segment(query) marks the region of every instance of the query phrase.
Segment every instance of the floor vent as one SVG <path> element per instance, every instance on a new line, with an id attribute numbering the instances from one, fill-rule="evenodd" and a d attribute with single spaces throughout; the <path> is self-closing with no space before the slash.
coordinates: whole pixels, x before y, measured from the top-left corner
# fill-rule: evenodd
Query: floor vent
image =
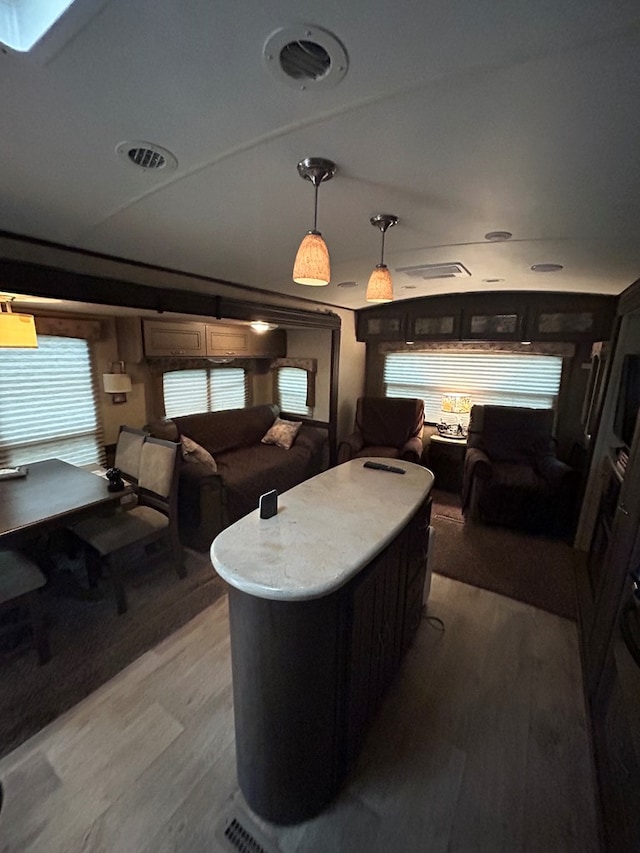
<path id="1" fill-rule="evenodd" d="M 218 829 L 219 839 L 223 841 L 225 848 L 232 853 L 278 853 L 277 847 L 266 839 L 256 825 L 245 815 L 236 810 L 235 813 L 230 814 L 223 820 Z"/>
<path id="2" fill-rule="evenodd" d="M 448 262 L 450 263 L 430 264 L 425 264 L 396 268 L 396 272 L 403 273 L 412 278 L 419 278 L 427 280 L 441 278 L 466 277 L 471 275 L 467 268 L 462 264 L 458 262 Z"/>

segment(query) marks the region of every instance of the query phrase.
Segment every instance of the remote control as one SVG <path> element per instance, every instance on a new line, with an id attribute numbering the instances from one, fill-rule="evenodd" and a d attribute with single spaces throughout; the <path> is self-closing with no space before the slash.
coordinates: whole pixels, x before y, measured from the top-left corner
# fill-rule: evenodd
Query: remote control
<path id="1" fill-rule="evenodd" d="M 370 461 L 366 461 L 363 465 L 363 467 L 368 468 L 390 472 L 400 474 L 405 474 L 405 470 L 399 467 L 391 466 L 383 463 L 379 463 Z"/>

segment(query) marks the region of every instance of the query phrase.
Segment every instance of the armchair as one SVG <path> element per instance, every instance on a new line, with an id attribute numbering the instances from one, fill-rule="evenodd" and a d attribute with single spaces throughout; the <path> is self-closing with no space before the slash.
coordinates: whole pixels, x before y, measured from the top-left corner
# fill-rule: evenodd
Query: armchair
<path id="1" fill-rule="evenodd" d="M 422 433 L 424 421 L 424 405 L 422 399 L 360 397 L 357 402 L 355 425 L 355 431 L 344 439 L 338 447 L 338 464 L 356 458 L 369 456 L 401 459 L 419 464 L 422 453 Z"/>
<path id="2" fill-rule="evenodd" d="M 471 520 L 523 529 L 532 532 L 559 535 L 567 533 L 572 523 L 577 492 L 577 472 L 556 457 L 555 441 L 552 435 L 553 410 L 477 405 L 472 407 L 464 466 L 462 497 L 463 510 Z"/>

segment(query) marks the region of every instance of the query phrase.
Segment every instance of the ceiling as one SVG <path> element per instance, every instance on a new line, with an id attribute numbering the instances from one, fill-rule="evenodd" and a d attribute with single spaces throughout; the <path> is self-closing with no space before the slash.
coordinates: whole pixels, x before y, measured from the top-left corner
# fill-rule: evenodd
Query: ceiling
<path id="1" fill-rule="evenodd" d="M 640 4 L 635 0 L 512 0 L 508 4 L 487 0 L 410 0 L 394 5 L 375 0 L 271 2 L 216 0 L 79 0 L 29 53 L 0 53 L 2 132 L 0 230 L 348 308 L 364 308 L 367 278 L 380 257 L 380 234 L 368 221 L 377 212 L 395 213 L 401 222 L 387 233 L 385 259 L 393 274 L 396 299 L 459 291 L 534 289 L 617 294 L 640 276 Z M 264 45 L 273 32 L 290 26 L 293 36 L 323 42 L 323 29 L 333 33 L 347 52 L 347 73 L 334 84 L 335 59 L 329 76 L 302 85 L 276 74 L 278 58 L 264 59 Z M 313 223 L 313 186 L 299 177 L 295 164 L 306 156 L 326 157 L 337 163 L 337 176 L 320 187 L 318 223 L 330 249 L 333 281 L 325 288 L 293 284 L 291 270 L 298 243 Z M 118 143 L 143 140 L 163 147 L 177 158 L 175 169 L 142 170 L 116 154 Z M 472 275 L 429 281 L 394 271 L 399 267 L 448 262 L 462 263 Z M 488 242 L 484 234 L 499 229 L 513 233 L 507 242 Z M 560 272 L 535 273 L 532 264 L 561 263 Z"/>

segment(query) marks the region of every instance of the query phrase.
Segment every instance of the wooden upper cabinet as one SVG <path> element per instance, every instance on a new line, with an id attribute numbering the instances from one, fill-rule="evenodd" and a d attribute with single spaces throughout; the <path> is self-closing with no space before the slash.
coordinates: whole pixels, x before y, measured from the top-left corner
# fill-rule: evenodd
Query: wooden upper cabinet
<path id="1" fill-rule="evenodd" d="M 145 320 L 143 324 L 144 350 L 146 356 L 186 356 L 197 357 L 206 355 L 205 323 L 196 322 L 170 322 L 151 320 Z"/>
<path id="2" fill-rule="evenodd" d="M 206 356 L 246 356 L 250 355 L 249 342 L 251 331 L 248 326 L 235 325 L 207 324 L 206 329 Z"/>
<path id="3" fill-rule="evenodd" d="M 233 357 L 276 358 L 286 356 L 286 334 L 284 330 L 278 329 L 261 334 L 254 332 L 248 325 L 198 322 L 179 322 L 155 320 L 145 320 L 143 324 L 144 346 L 145 357 Z"/>

